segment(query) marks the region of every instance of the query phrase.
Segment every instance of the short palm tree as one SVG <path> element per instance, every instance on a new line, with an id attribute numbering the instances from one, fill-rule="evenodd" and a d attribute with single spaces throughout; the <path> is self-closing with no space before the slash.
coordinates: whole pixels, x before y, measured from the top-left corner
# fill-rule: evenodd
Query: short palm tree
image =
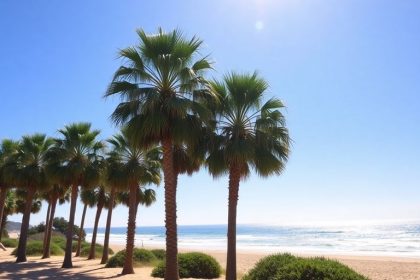
<path id="1" fill-rule="evenodd" d="M 5 139 L 1 142 L 0 147 L 0 225 L 4 224 L 3 223 L 2 219 L 6 200 L 8 191 L 11 186 L 11 185 L 7 182 L 4 170 L 8 157 L 9 157 L 15 153 L 16 153 L 19 143 L 15 141 L 9 139 Z M 2 235 L 3 231 L 0 231 L 0 242 Z"/>
<path id="2" fill-rule="evenodd" d="M 26 262 L 26 248 L 28 231 L 29 227 L 32 204 L 37 191 L 47 188 L 49 186 L 48 177 L 46 171 L 46 155 L 53 143 L 52 138 L 47 138 L 45 134 L 36 134 L 29 136 L 23 136 L 20 142 L 17 153 L 12 157 L 10 158 L 5 170 L 9 175 L 16 185 L 26 191 L 25 204 L 25 208 L 23 212 L 22 222 L 17 251 L 17 258 L 16 262 Z"/>
<path id="3" fill-rule="evenodd" d="M 138 186 L 136 195 L 137 199 L 136 200 L 137 206 L 136 210 L 138 210 L 138 206 L 140 205 L 148 207 L 152 205 L 156 200 L 156 193 L 153 189 L 147 188 L 140 186 Z M 128 207 L 130 206 L 130 192 L 126 191 L 127 192 L 121 192 L 117 193 L 117 198 L 119 202 Z"/>
<path id="4" fill-rule="evenodd" d="M 21 189 L 8 189 L 3 215 L 2 223 L 0 228 L 0 232 L 4 232 L 7 221 L 7 216 L 15 214 L 23 214 L 25 211 L 26 202 L 25 200 L 27 195 L 25 190 Z M 36 214 L 41 210 L 42 202 L 36 196 L 32 204 L 31 210 L 31 214 Z"/>
<path id="5" fill-rule="evenodd" d="M 113 209 L 116 205 L 116 195 L 119 189 L 124 189 L 124 183 L 123 183 L 125 179 L 123 171 L 123 166 L 119 158 L 118 151 L 112 150 L 108 155 L 106 159 L 106 166 L 103 179 L 106 188 L 109 193 L 108 209 L 104 240 L 103 252 L 102 255 L 101 264 L 106 264 L 108 260 L 109 256 L 109 243 L 110 233 L 112 218 Z"/>
<path id="6" fill-rule="evenodd" d="M 64 185 L 71 187 L 71 197 L 69 219 L 68 229 L 66 235 L 66 246 L 65 255 L 62 267 L 67 268 L 73 267 L 72 260 L 72 247 L 74 220 L 76 208 L 79 186 L 86 187 L 90 187 L 98 184 L 101 172 L 99 166 L 96 162 L 98 155 L 103 148 L 103 143 L 97 140 L 100 130 L 91 130 L 91 123 L 73 123 L 58 131 L 62 138 L 55 139 L 56 143 L 49 155 L 50 160 L 55 160 L 55 164 L 52 164 L 51 172 L 60 182 L 64 182 Z"/>
<path id="7" fill-rule="evenodd" d="M 265 177 L 274 174 L 280 174 L 284 168 L 289 152 L 289 137 L 284 118 L 280 110 L 284 107 L 281 101 L 273 98 L 263 103 L 264 94 L 268 86 L 265 80 L 256 74 L 242 74 L 232 73 L 225 76 L 223 81 L 216 81 L 212 83 L 213 90 L 218 93 L 221 99 L 220 105 L 217 109 L 218 123 L 217 133 L 210 142 L 207 163 L 210 172 L 214 177 L 229 173 L 228 224 L 228 237 L 226 279 L 231 280 L 236 279 L 236 221 L 237 205 L 240 181 L 249 175 L 251 167 L 261 176 Z"/>
<path id="8" fill-rule="evenodd" d="M 55 214 L 57 203 L 62 204 L 69 200 L 70 194 L 69 196 L 68 188 L 64 188 L 64 187 L 58 184 L 53 184 L 52 188 L 45 194 L 48 200 L 49 206 L 49 210 L 47 216 L 45 235 L 44 238 L 43 259 L 50 257 L 50 248 L 52 231 Z"/>
<path id="9" fill-rule="evenodd" d="M 102 211 L 104 207 L 107 208 L 108 206 L 109 199 L 110 199 L 108 194 L 106 191 L 104 186 L 100 186 L 95 189 L 96 203 L 97 210 L 96 212 L 93 231 L 92 233 L 92 237 L 90 249 L 88 257 L 88 259 L 95 259 L 96 245 L 96 240 L 99 222 Z"/>
<path id="10" fill-rule="evenodd" d="M 217 98 L 209 91 L 203 74 L 212 67 L 206 57 L 199 57 L 199 51 L 203 41 L 195 37 L 188 39 L 178 30 L 166 33 L 160 28 L 157 34 L 149 35 L 142 30 L 137 31 L 140 41 L 139 45 L 121 50 L 119 55 L 127 62 L 117 70 L 105 96 L 118 94 L 122 100 L 113 113 L 112 118 L 115 123 L 127 125 L 130 132 L 130 136 L 136 144 L 142 147 L 148 147 L 161 144 L 163 152 L 163 167 L 165 194 L 166 257 L 165 279 L 175 280 L 179 278 L 177 255 L 176 191 L 177 183 L 174 162 L 174 145 L 195 140 L 199 135 L 198 129 L 204 121 L 210 118 L 210 113 L 205 106 L 196 101 L 196 96 L 206 96 L 210 98 Z"/>
<path id="11" fill-rule="evenodd" d="M 112 139 L 108 140 L 121 164 L 123 177 L 125 178 L 123 182 L 129 192 L 129 212 L 127 232 L 126 255 L 122 274 L 134 274 L 133 263 L 133 254 L 136 225 L 136 219 L 138 203 L 146 199 L 140 199 L 137 197 L 143 193 L 139 190 L 139 186 L 143 186 L 150 183 L 159 184 L 160 182 L 160 165 L 159 150 L 156 148 L 144 150 L 135 145 L 132 140 L 128 137 L 127 130 L 123 129 L 121 134 L 115 135 Z M 150 191 L 147 191 L 147 198 L 149 199 L 153 193 L 153 202 L 154 200 L 154 192 Z"/>
<path id="12" fill-rule="evenodd" d="M 10 215 L 17 213 L 16 210 L 16 194 L 14 189 L 8 189 L 6 196 L 1 222 L 0 227 L 0 235 L 3 235 L 5 232 L 5 228 L 7 221 L 7 217 Z"/>
<path id="13" fill-rule="evenodd" d="M 75 257 L 79 257 L 81 253 L 81 242 L 82 244 L 84 226 L 86 213 L 87 211 L 87 207 L 92 208 L 96 205 L 97 201 L 97 197 L 96 197 L 94 189 L 90 188 L 86 189 L 82 189 L 80 194 L 80 198 L 84 206 L 83 208 L 80 226 L 79 229 L 78 240 L 76 250 Z"/>

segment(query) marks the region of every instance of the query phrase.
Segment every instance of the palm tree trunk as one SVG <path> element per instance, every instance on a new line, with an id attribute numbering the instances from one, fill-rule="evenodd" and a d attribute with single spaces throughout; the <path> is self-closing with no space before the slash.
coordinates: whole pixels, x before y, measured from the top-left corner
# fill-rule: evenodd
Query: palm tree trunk
<path id="1" fill-rule="evenodd" d="M 240 176 L 239 170 L 236 168 L 230 168 L 229 179 L 229 187 L 228 210 L 228 221 L 227 244 L 227 255 L 226 276 L 226 280 L 236 280 L 237 275 L 236 270 L 236 226 L 237 208 L 239 188 Z"/>
<path id="2" fill-rule="evenodd" d="M 19 237 L 19 242 L 17 250 L 17 256 L 16 263 L 25 262 L 27 261 L 26 254 L 27 237 L 28 233 L 30 218 L 31 211 L 33 199 L 34 196 L 36 191 L 34 187 L 29 187 L 27 192 L 25 210 L 22 218 L 22 222 L 21 229 Z"/>
<path id="3" fill-rule="evenodd" d="M 5 204 L 5 202 L 7 195 L 7 189 L 3 187 L 1 188 L 0 189 L 0 225 L 3 225 L 3 216 Z M 4 227 L 0 226 L 0 242 L 3 234 L 3 228 Z"/>
<path id="4" fill-rule="evenodd" d="M 49 220 L 51 208 L 51 199 L 49 199 L 48 202 L 47 214 L 45 222 L 44 236 L 43 241 L 43 251 L 45 251 L 46 241 L 47 237 L 47 233 L 50 219 Z"/>
<path id="5" fill-rule="evenodd" d="M 83 233 L 85 217 L 88 205 L 86 204 L 84 204 L 84 206 L 82 216 L 80 228 L 80 232 L 79 233 L 77 247 L 75 257 L 79 257 L 81 252 L 82 232 Z"/>
<path id="6" fill-rule="evenodd" d="M 74 219 L 75 215 L 77 198 L 78 194 L 78 186 L 77 184 L 73 184 L 71 188 L 71 202 L 69 219 L 68 228 L 66 234 L 66 246 L 65 255 L 63 263 L 62 268 L 72 268 L 72 251 L 73 231 Z"/>
<path id="7" fill-rule="evenodd" d="M 0 228 L 0 232 L 4 233 L 2 232 L 4 232 L 7 221 L 7 216 L 4 210 L 3 215 L 3 219 L 1 221 Z"/>
<path id="8" fill-rule="evenodd" d="M 103 253 L 102 254 L 101 264 L 103 264 L 107 263 L 109 256 L 109 241 L 111 225 L 112 215 L 113 208 L 115 199 L 115 188 L 111 187 L 109 204 L 108 206 L 108 210 L 106 226 L 104 241 Z"/>
<path id="9" fill-rule="evenodd" d="M 166 138 L 162 140 L 163 154 L 163 171 L 164 175 L 165 197 L 165 216 L 166 238 L 166 257 L 165 280 L 179 280 L 178 259 L 177 257 L 178 253 L 177 241 L 176 200 L 176 190 L 177 178 L 173 164 L 173 147 L 171 138 Z"/>
<path id="10" fill-rule="evenodd" d="M 103 207 L 104 205 L 103 201 L 98 203 L 94 226 L 92 237 L 90 250 L 89 254 L 88 259 L 95 259 L 96 240 L 97 235 L 98 225 Z"/>
<path id="11" fill-rule="evenodd" d="M 136 216 L 137 196 L 135 195 L 137 190 L 137 184 L 130 184 L 129 211 L 128 224 L 127 231 L 127 235 L 126 252 L 124 266 L 121 274 L 134 274 L 133 263 L 133 255 L 136 224 Z"/>
<path id="12" fill-rule="evenodd" d="M 59 198 L 54 197 L 52 201 L 51 210 L 51 211 L 48 224 L 46 236 L 47 236 L 46 241 L 44 248 L 42 259 L 49 258 L 50 256 L 50 247 L 52 232 L 53 223 L 55 214 L 56 207 L 58 199 Z"/>

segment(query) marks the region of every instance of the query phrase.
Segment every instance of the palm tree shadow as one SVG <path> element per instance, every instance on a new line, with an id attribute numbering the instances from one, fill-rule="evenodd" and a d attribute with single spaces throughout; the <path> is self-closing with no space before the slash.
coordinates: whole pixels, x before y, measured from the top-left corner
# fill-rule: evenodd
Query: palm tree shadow
<path id="1" fill-rule="evenodd" d="M 66 278 L 74 280 L 85 280 L 98 279 L 98 278 L 87 275 L 83 272 L 78 272 L 76 273 L 70 270 L 65 270 L 61 268 L 54 267 L 52 268 L 45 264 L 37 262 L 16 263 L 12 262 L 6 262 L 4 263 L 0 263 L 0 279 L 9 279 L 13 280 L 24 279 L 37 279 L 48 278 L 59 279 Z"/>
<path id="2" fill-rule="evenodd" d="M 110 279 L 119 278 L 125 276 L 125 275 L 120 273 L 120 274 L 115 275 L 103 278 L 101 279 Z"/>

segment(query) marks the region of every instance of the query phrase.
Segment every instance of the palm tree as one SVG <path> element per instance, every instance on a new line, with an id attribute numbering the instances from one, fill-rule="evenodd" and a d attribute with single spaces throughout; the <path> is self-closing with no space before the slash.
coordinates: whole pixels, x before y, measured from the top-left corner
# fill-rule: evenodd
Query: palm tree
<path id="1" fill-rule="evenodd" d="M 97 202 L 94 190 L 92 189 L 82 189 L 81 191 L 80 198 L 84 205 L 82 215 L 79 234 L 78 236 L 78 240 L 76 252 L 75 257 L 79 257 L 81 252 L 81 244 L 83 236 L 84 225 L 87 208 L 93 208 Z"/>
<path id="2" fill-rule="evenodd" d="M 53 186 L 46 195 L 48 199 L 50 207 L 49 206 L 50 211 L 47 217 L 46 227 L 44 239 L 44 243 L 43 254 L 42 259 L 49 258 L 50 256 L 50 247 L 52 231 L 53 224 L 57 202 L 61 205 L 62 204 L 69 200 L 70 196 L 67 188 L 65 188 L 58 184 L 53 184 Z"/>
<path id="3" fill-rule="evenodd" d="M 127 232 L 126 252 L 125 261 L 122 274 L 134 274 L 133 263 L 133 254 L 136 225 L 137 206 L 139 202 L 147 200 L 145 199 L 139 199 L 138 196 L 143 194 L 147 195 L 149 206 L 154 200 L 154 193 L 151 189 L 144 192 L 139 191 L 139 186 L 143 186 L 150 183 L 159 184 L 160 182 L 160 165 L 159 150 L 156 148 L 144 150 L 135 145 L 129 137 L 126 129 L 123 129 L 121 134 L 116 135 L 108 141 L 113 147 L 113 151 L 118 155 L 118 159 L 122 165 L 122 172 L 124 179 L 125 177 L 124 184 L 129 190 L 129 212 Z"/>
<path id="4" fill-rule="evenodd" d="M 112 114 L 113 121 L 117 124 L 126 124 L 131 138 L 138 146 L 145 147 L 161 144 L 163 152 L 163 167 L 165 194 L 166 257 L 165 279 L 175 280 L 179 279 L 177 253 L 176 193 L 177 181 L 174 163 L 174 145 L 186 142 L 193 142 L 199 135 L 199 129 L 204 121 L 210 118 L 211 114 L 207 108 L 195 100 L 197 96 L 206 96 L 210 98 L 217 98 L 209 91 L 203 75 L 211 66 L 207 58 L 198 57 L 202 41 L 196 37 L 188 39 L 178 30 L 167 33 L 160 29 L 157 34 L 148 35 L 142 30 L 137 31 L 140 41 L 139 45 L 121 50 L 119 55 L 127 62 L 117 70 L 105 96 L 118 94 L 122 101 Z"/>
<path id="5" fill-rule="evenodd" d="M 113 209 L 116 205 L 116 201 L 115 199 L 117 190 L 124 187 L 124 177 L 122 165 L 118 158 L 119 158 L 118 151 L 111 151 L 108 155 L 106 162 L 106 167 L 104 175 L 104 181 L 106 185 L 109 192 L 108 210 L 104 240 L 103 252 L 102 255 L 101 264 L 107 263 L 109 256 L 109 241 L 111 225 Z"/>
<path id="6" fill-rule="evenodd" d="M 209 171 L 214 177 L 229 173 L 228 236 L 227 256 L 226 279 L 231 280 L 236 279 L 236 214 L 240 180 L 248 176 L 252 167 L 260 176 L 264 177 L 274 174 L 280 174 L 284 168 L 289 152 L 289 137 L 284 118 L 280 110 L 283 106 L 281 101 L 273 98 L 262 104 L 265 92 L 268 86 L 265 80 L 256 74 L 242 74 L 232 73 L 225 76 L 223 81 L 216 81 L 212 83 L 213 90 L 222 98 L 220 105 L 217 109 L 219 127 L 209 146 L 210 151 L 207 161 Z"/>
<path id="7" fill-rule="evenodd" d="M 10 188 L 7 192 L 5 202 L 3 209 L 3 213 L 1 218 L 0 216 L 1 222 L 0 227 L 0 231 L 1 235 L 5 233 L 5 227 L 7 222 L 7 218 L 8 216 L 16 213 L 16 202 L 15 204 L 16 198 L 16 194 L 14 190 Z"/>
<path id="8" fill-rule="evenodd" d="M 26 247 L 32 204 L 37 191 L 40 189 L 45 188 L 49 185 L 46 170 L 46 155 L 53 142 L 52 138 L 47 138 L 45 134 L 35 134 L 30 136 L 23 136 L 20 142 L 17 153 L 8 160 L 5 170 L 18 187 L 22 188 L 26 191 L 25 204 L 25 208 L 23 213 L 22 222 L 17 253 L 17 257 L 16 262 L 26 262 Z"/>
<path id="9" fill-rule="evenodd" d="M 3 221 L 2 218 L 4 214 L 4 209 L 8 191 L 10 187 L 10 185 L 7 181 L 5 177 L 4 171 L 5 165 L 7 161 L 7 158 L 16 153 L 18 145 L 18 142 L 9 139 L 5 139 L 1 142 L 0 147 L 0 225 L 3 225 Z M 2 237 L 3 231 L 0 231 L 0 242 Z"/>
<path id="10" fill-rule="evenodd" d="M 99 182 L 100 174 L 99 166 L 96 162 L 99 153 L 103 147 L 102 143 L 96 140 L 100 130 L 91 130 L 91 123 L 73 123 L 58 131 L 63 138 L 61 139 L 55 139 L 56 143 L 49 156 L 51 160 L 55 159 L 55 163 L 52 172 L 61 182 L 65 182 L 65 185 L 71 187 L 71 199 L 70 208 L 68 229 L 66 233 L 66 245 L 65 256 L 62 267 L 67 268 L 73 267 L 72 262 L 72 247 L 74 219 L 75 215 L 79 186 L 86 187 L 94 186 Z"/>
<path id="11" fill-rule="evenodd" d="M 107 208 L 109 200 L 110 199 L 104 187 L 102 186 L 99 187 L 95 189 L 96 203 L 97 209 L 95 218 L 93 231 L 92 236 L 91 245 L 89 254 L 88 259 L 95 259 L 97 230 L 98 230 L 99 221 L 102 211 L 104 207 Z"/>
<path id="12" fill-rule="evenodd" d="M 138 186 L 136 194 L 136 204 L 137 204 L 136 208 L 136 212 L 137 214 L 138 206 L 141 205 L 148 207 L 152 205 L 156 200 L 156 192 L 152 189 L 147 188 L 140 186 Z M 131 195 L 129 191 L 124 191 L 126 192 L 120 192 L 116 195 L 119 202 L 123 204 L 128 207 L 130 206 L 130 197 Z"/>

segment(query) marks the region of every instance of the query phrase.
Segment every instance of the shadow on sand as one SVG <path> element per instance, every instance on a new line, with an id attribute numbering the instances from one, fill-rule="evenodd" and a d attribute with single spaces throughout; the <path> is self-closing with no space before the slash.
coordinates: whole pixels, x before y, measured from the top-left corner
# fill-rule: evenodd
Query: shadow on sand
<path id="1" fill-rule="evenodd" d="M 44 262 L 28 261 L 30 262 L 22 263 L 6 262 L 0 263 L 0 279 L 22 280 L 23 279 L 63 279 L 61 278 L 68 279 L 80 280 L 99 279 L 98 278 L 87 275 L 80 271 L 76 273 L 70 269 L 63 269 L 59 267 L 51 267 L 51 262 Z"/>

